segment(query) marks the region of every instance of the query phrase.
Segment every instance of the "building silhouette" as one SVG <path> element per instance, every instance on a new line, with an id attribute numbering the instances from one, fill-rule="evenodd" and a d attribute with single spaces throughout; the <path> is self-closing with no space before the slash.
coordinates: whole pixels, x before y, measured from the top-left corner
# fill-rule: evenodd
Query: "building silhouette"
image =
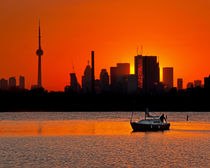
<path id="1" fill-rule="evenodd" d="M 77 89 L 77 84 L 78 84 L 77 80 L 76 75 L 75 73 L 70 73 L 70 86 L 75 89 Z"/>
<path id="2" fill-rule="evenodd" d="M 164 84 L 166 89 L 169 90 L 172 88 L 173 88 L 173 67 L 164 67 L 163 70 L 163 82 Z"/>
<path id="3" fill-rule="evenodd" d="M 187 89 L 193 88 L 194 86 L 193 87 L 193 82 L 188 82 L 187 85 Z"/>
<path id="4" fill-rule="evenodd" d="M 115 91 L 116 92 L 125 94 L 126 92 L 127 94 L 127 78 L 129 74 L 130 76 L 130 64 L 128 63 L 117 63 L 117 73 L 116 71 L 117 79 L 117 83 L 115 89 L 114 87 Z"/>
<path id="5" fill-rule="evenodd" d="M 178 78 L 177 81 L 177 89 L 178 91 L 183 89 L 183 79 L 182 78 Z"/>
<path id="6" fill-rule="evenodd" d="M 208 89 L 207 88 L 209 89 L 210 87 L 210 74 L 209 77 L 205 77 L 204 80 L 204 88 Z"/>
<path id="7" fill-rule="evenodd" d="M 92 77 L 92 71 L 88 61 L 88 64 L 85 69 L 84 74 L 82 77 L 82 88 L 85 94 L 86 93 L 91 93 L 92 89 L 92 83 L 91 85 L 92 80 L 91 75 Z"/>
<path id="8" fill-rule="evenodd" d="M 155 56 L 146 56 L 138 55 L 134 57 L 135 65 L 135 74 L 137 77 L 138 84 L 138 88 L 142 88 L 145 92 L 149 92 L 153 90 L 158 87 L 159 81 L 159 64 L 157 61 L 157 57 Z"/>
<path id="9" fill-rule="evenodd" d="M 11 88 L 15 88 L 16 86 L 16 78 L 14 77 L 10 77 L 9 80 L 9 86 L 10 90 Z"/>
<path id="10" fill-rule="evenodd" d="M 109 77 L 108 73 L 106 69 L 102 69 L 100 73 L 100 88 L 102 92 L 104 91 L 108 91 L 109 89 Z"/>
<path id="11" fill-rule="evenodd" d="M 202 81 L 200 80 L 194 80 L 194 87 L 202 87 Z"/>
<path id="12" fill-rule="evenodd" d="M 114 91 L 116 87 L 117 83 L 117 67 L 110 67 L 110 82 L 111 90 Z"/>
<path id="13" fill-rule="evenodd" d="M 4 91 L 8 89 L 8 80 L 5 80 L 3 77 L 0 81 L 0 90 L 3 90 Z"/>
<path id="14" fill-rule="evenodd" d="M 70 89 L 69 87 L 70 91 L 76 92 L 74 93 L 79 93 L 79 92 L 81 88 L 77 80 L 76 74 L 74 73 L 70 73 Z"/>
<path id="15" fill-rule="evenodd" d="M 157 61 L 157 57 L 155 56 L 144 56 L 143 63 L 143 87 L 145 91 L 151 91 L 155 89 L 159 82 L 159 63 Z"/>
<path id="16" fill-rule="evenodd" d="M 131 74 L 130 73 L 130 63 L 117 63 L 117 78 L 123 77 L 123 76 Z"/>
<path id="17" fill-rule="evenodd" d="M 38 57 L 38 76 L 37 87 L 40 88 L 42 87 L 41 70 L 41 56 L 43 55 L 43 51 L 41 47 L 41 36 L 40 23 L 39 24 L 39 38 L 38 36 L 39 40 L 39 47 L 36 52 L 36 53 Z"/>
<path id="18" fill-rule="evenodd" d="M 117 66 L 116 67 L 112 67 L 110 68 L 110 72 L 111 90 L 112 92 L 116 92 L 120 93 L 121 92 L 125 92 L 125 91 L 127 88 L 127 76 L 130 75 L 130 64 L 128 63 L 117 63 Z"/>
<path id="19" fill-rule="evenodd" d="M 92 93 L 95 93 L 95 72 L 94 59 L 94 51 L 92 51 L 91 54 L 91 58 L 92 62 L 91 60 L 92 65 L 91 74 L 91 89 Z"/>
<path id="20" fill-rule="evenodd" d="M 135 66 L 135 74 L 137 78 L 137 82 L 138 88 L 143 88 L 143 56 L 142 55 L 138 55 L 134 57 L 135 61 L 134 60 Z"/>
<path id="21" fill-rule="evenodd" d="M 25 80 L 24 76 L 20 76 L 19 79 L 19 88 L 23 90 L 24 88 L 25 90 Z"/>

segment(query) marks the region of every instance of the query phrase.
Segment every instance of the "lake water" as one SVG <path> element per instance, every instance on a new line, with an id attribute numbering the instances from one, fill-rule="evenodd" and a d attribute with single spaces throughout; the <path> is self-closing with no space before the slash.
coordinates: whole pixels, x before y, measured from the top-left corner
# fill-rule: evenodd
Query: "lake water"
<path id="1" fill-rule="evenodd" d="M 183 167 L 196 168 L 203 167 L 210 168 L 210 112 L 166 112 L 168 120 L 171 124 L 170 130 L 162 132 L 143 132 L 133 133 L 129 123 L 131 113 L 127 112 L 16 112 L 14 113 L 0 113 L 0 168 L 28 167 L 32 168 L 43 167 L 43 168 L 50 167 L 73 167 L 146 167 L 168 167 L 172 168 Z M 134 120 L 138 120 L 144 117 L 144 113 L 135 113 Z M 186 121 L 187 114 L 189 117 L 189 121 Z M 155 114 L 160 115 L 157 111 Z"/>

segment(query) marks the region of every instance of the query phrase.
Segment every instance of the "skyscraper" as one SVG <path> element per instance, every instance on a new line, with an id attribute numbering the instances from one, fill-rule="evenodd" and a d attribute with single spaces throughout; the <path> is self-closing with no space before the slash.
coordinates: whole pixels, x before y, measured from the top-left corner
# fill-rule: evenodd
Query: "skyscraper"
<path id="1" fill-rule="evenodd" d="M 208 89 L 207 88 L 209 89 L 210 87 L 210 74 L 209 77 L 205 77 L 204 80 L 204 88 Z"/>
<path id="2" fill-rule="evenodd" d="M 16 78 L 14 77 L 10 77 L 9 80 L 9 88 L 15 88 L 16 86 Z"/>
<path id="3" fill-rule="evenodd" d="M 86 93 L 90 93 L 92 90 L 92 85 L 91 84 L 92 80 L 91 82 L 92 76 L 92 72 L 91 68 L 89 64 L 89 61 L 88 64 L 85 69 L 84 74 L 82 77 L 82 87 L 84 92 Z"/>
<path id="4" fill-rule="evenodd" d="M 190 89 L 194 87 L 193 84 L 193 82 L 188 82 L 187 84 L 187 88 Z"/>
<path id="5" fill-rule="evenodd" d="M 136 56 L 135 57 L 135 74 L 137 77 L 138 84 L 138 88 L 142 88 L 147 92 L 152 90 L 156 87 L 155 86 L 159 84 L 159 64 L 157 61 L 157 57 L 155 56 L 146 56 L 138 55 Z"/>
<path id="6" fill-rule="evenodd" d="M 182 78 L 178 78 L 177 81 L 177 89 L 178 91 L 183 89 L 183 79 Z"/>
<path id="7" fill-rule="evenodd" d="M 70 88 L 72 91 L 77 93 L 78 91 L 79 93 L 80 87 L 80 86 L 77 80 L 76 74 L 74 73 L 70 73 Z"/>
<path id="8" fill-rule="evenodd" d="M 137 85 L 138 83 L 138 88 L 143 88 L 143 56 L 141 55 L 137 55 L 139 56 L 135 56 L 135 74 L 137 78 L 137 83 L 138 81 Z"/>
<path id="9" fill-rule="evenodd" d="M 91 64 L 92 62 L 91 75 L 91 87 L 92 93 L 95 93 L 95 73 L 94 60 L 94 51 L 92 51 L 91 54 L 92 59 Z"/>
<path id="10" fill-rule="evenodd" d="M 41 36 L 40 23 L 39 24 L 39 47 L 36 52 L 36 53 L 38 57 L 38 76 L 37 87 L 40 88 L 42 87 L 41 72 L 41 56 L 43 55 L 43 51 L 41 47 Z"/>
<path id="11" fill-rule="evenodd" d="M 173 67 L 164 67 L 163 70 L 163 82 L 166 88 L 166 89 L 170 89 L 173 88 Z"/>
<path id="12" fill-rule="evenodd" d="M 8 81 L 2 78 L 0 81 L 0 89 L 3 90 L 7 90 L 8 88 Z"/>
<path id="13" fill-rule="evenodd" d="M 117 84 L 115 88 L 114 87 L 115 91 L 116 91 L 120 93 L 126 93 L 127 91 L 127 76 L 130 75 L 130 64 L 128 63 L 117 63 L 117 74 L 116 72 L 117 78 Z"/>
<path id="14" fill-rule="evenodd" d="M 159 63 L 157 61 L 157 57 L 155 56 L 144 56 L 143 61 L 143 87 L 146 92 L 149 91 L 150 91 L 156 88 L 156 87 L 159 83 Z"/>
<path id="15" fill-rule="evenodd" d="M 100 87 L 101 91 L 108 91 L 109 89 L 109 77 L 108 73 L 106 69 L 102 69 L 100 75 Z"/>
<path id="16" fill-rule="evenodd" d="M 202 87 L 202 81 L 200 80 L 194 80 L 194 87 Z"/>
<path id="17" fill-rule="evenodd" d="M 130 64 L 128 63 L 117 63 L 117 77 L 121 77 L 127 75 L 131 74 L 130 73 Z"/>
<path id="18" fill-rule="evenodd" d="M 22 76 L 20 76 L 19 79 L 19 88 L 21 89 L 25 89 L 25 78 Z"/>
<path id="19" fill-rule="evenodd" d="M 112 87 L 116 86 L 117 78 L 117 67 L 110 67 L 110 75 L 111 87 Z"/>

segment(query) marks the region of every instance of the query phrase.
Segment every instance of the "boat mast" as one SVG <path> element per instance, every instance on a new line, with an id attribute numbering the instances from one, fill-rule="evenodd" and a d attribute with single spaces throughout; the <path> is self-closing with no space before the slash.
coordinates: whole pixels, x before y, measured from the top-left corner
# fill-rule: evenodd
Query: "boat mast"
<path id="1" fill-rule="evenodd" d="M 132 122 L 133 115 L 133 111 L 132 110 L 131 119 L 130 117 L 130 122 Z"/>
<path id="2" fill-rule="evenodd" d="M 146 108 L 145 111 L 145 119 L 146 121 L 146 117 L 148 112 L 148 108 Z"/>

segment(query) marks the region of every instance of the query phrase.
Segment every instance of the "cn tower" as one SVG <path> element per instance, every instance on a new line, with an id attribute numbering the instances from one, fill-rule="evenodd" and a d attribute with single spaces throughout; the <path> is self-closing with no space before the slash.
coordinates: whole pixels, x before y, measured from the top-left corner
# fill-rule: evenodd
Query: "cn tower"
<path id="1" fill-rule="evenodd" d="M 43 50 L 41 48 L 41 36 L 40 23 L 39 24 L 39 47 L 36 52 L 36 53 L 38 57 L 38 80 L 37 87 L 40 88 L 42 87 L 41 74 L 41 57 L 43 54 Z"/>

